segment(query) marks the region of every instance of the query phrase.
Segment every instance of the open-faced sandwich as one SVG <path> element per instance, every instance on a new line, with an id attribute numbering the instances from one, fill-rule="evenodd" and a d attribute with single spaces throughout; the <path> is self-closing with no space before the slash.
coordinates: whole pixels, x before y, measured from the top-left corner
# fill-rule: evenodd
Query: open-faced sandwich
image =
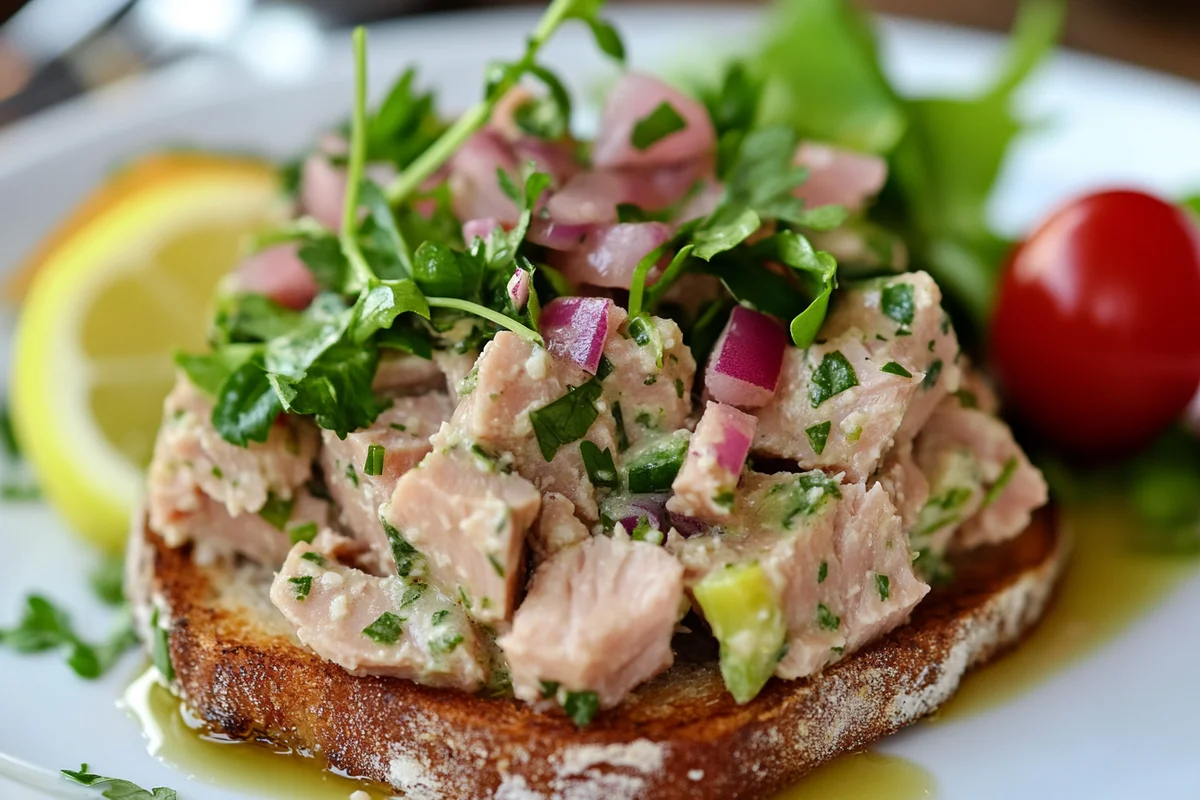
<path id="1" fill-rule="evenodd" d="M 406 75 L 373 114 L 366 112 L 361 34 L 355 111 L 349 127 L 328 137 L 299 166 L 294 219 L 267 233 L 217 297 L 210 353 L 181 356 L 132 538 L 129 590 L 159 668 L 197 715 L 222 734 L 281 742 L 417 798 L 725 798 L 766 796 L 838 753 L 859 748 L 937 708 L 967 669 L 1015 642 L 1043 611 L 1065 548 L 1044 505 L 1047 487 L 998 416 L 995 396 L 963 355 L 937 283 L 923 271 L 905 272 L 899 245 L 856 222 L 888 178 L 885 162 L 755 123 L 756 79 L 736 66 L 707 103 L 632 71 L 611 87 L 594 139 L 574 138 L 566 90 L 536 59 L 541 44 L 566 17 L 583 18 L 607 53 L 621 56 L 620 40 L 590 4 L 554 2 L 519 60 L 496 67 L 481 104 L 447 124 Z"/>

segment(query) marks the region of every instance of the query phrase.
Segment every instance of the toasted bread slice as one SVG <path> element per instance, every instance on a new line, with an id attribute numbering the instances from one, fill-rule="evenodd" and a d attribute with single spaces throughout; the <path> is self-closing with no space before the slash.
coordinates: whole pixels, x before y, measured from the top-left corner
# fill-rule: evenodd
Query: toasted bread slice
<path id="1" fill-rule="evenodd" d="M 429 688 L 398 679 L 352 676 L 300 646 L 266 596 L 272 574 L 260 567 L 201 566 L 193 562 L 187 549 L 171 550 L 151 531 L 137 533 L 131 557 L 131 591 L 145 631 L 153 604 L 170 624 L 170 651 L 180 691 L 190 706 L 216 731 L 234 737 L 261 737 L 314 754 L 339 770 L 390 785 L 410 798 L 600 799 L 760 798 L 786 787 L 826 760 L 864 747 L 934 711 L 953 694 L 965 672 L 1015 645 L 1044 613 L 1069 549 L 1053 510 L 1043 510 L 1021 536 L 1003 545 L 972 551 L 956 563 L 957 581 L 922 601 L 910 623 L 818 675 L 792 683 L 773 679 L 754 701 L 739 707 L 725 690 L 712 656 L 682 653 L 673 668 L 580 731 L 564 716 L 536 713 L 520 702 Z"/>

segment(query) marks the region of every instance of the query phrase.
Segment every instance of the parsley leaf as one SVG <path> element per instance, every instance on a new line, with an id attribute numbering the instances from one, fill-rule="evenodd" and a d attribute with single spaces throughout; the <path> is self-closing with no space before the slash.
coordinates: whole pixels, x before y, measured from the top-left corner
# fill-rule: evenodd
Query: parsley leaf
<path id="1" fill-rule="evenodd" d="M 311 591 L 313 580 L 312 576 L 300 576 L 298 577 L 292 577 L 288 579 L 288 583 L 291 584 L 295 599 L 299 601 L 305 601 Z"/>
<path id="2" fill-rule="evenodd" d="M 25 611 L 17 626 L 10 629 L 0 629 L 0 644 L 24 654 L 34 654 L 62 648 L 67 652 L 67 663 L 80 678 L 97 679 L 112 667 L 125 652 L 137 644 L 137 638 L 127 612 L 123 613 L 109 638 L 97 645 L 83 641 L 74 630 L 68 614 L 42 595 L 28 595 Z"/>
<path id="3" fill-rule="evenodd" d="M 78 771 L 61 770 L 62 775 L 74 782 L 88 787 L 103 788 L 101 795 L 109 800 L 177 800 L 177 791 L 163 787 L 156 787 L 149 791 L 125 780 L 88 773 L 88 764 L 83 763 Z"/>
<path id="4" fill-rule="evenodd" d="M 362 634 L 379 644 L 391 645 L 398 641 L 402 632 L 402 627 L 405 620 L 391 612 L 384 612 L 375 620 L 362 630 Z"/>
<path id="5" fill-rule="evenodd" d="M 568 691 L 563 702 L 563 709 L 576 725 L 581 728 L 590 724 L 599 710 L 599 698 L 596 692 L 588 691 L 575 692 Z"/>
<path id="6" fill-rule="evenodd" d="M 817 622 L 821 630 L 834 631 L 840 627 L 840 617 L 832 613 L 829 608 L 820 602 L 817 609 Z"/>
<path id="7" fill-rule="evenodd" d="M 398 529 L 381 519 L 382 524 L 391 550 L 398 574 L 401 578 L 408 577 L 421 569 L 423 557 L 416 549 L 402 534 Z"/>
<path id="8" fill-rule="evenodd" d="M 881 372 L 887 373 L 906 378 L 912 378 L 913 376 L 911 372 L 899 363 L 894 361 L 889 361 L 881 368 Z"/>
<path id="9" fill-rule="evenodd" d="M 859 385 L 857 376 L 851 364 L 839 350 L 824 355 L 823 359 L 813 373 L 809 393 L 812 408 L 816 408 L 829 399 L 849 389 Z"/>
<path id="10" fill-rule="evenodd" d="M 827 420 L 826 421 L 810 427 L 805 430 L 806 435 L 815 454 L 820 455 L 825 448 L 832 425 L 831 421 Z"/>
<path id="11" fill-rule="evenodd" d="M 676 133 L 685 130 L 687 126 L 686 122 L 678 112 L 669 102 L 664 100 L 647 116 L 638 120 L 633 127 L 630 141 L 636 150 L 645 151 L 662 140 Z"/>
<path id="12" fill-rule="evenodd" d="M 283 407 L 270 382 L 261 357 L 255 356 L 244 363 L 230 374 L 219 390 L 212 414 L 212 425 L 226 441 L 244 447 L 252 441 L 265 442 L 273 424 Z"/>
<path id="13" fill-rule="evenodd" d="M 560 447 L 583 438 L 600 414 L 595 404 L 602 394 L 602 387 L 598 380 L 593 379 L 578 387 L 568 387 L 567 394 L 543 407 L 530 412 L 529 417 L 543 456 L 547 462 L 552 460 Z"/>
<path id="14" fill-rule="evenodd" d="M 905 282 L 897 282 L 884 287 L 881 292 L 880 308 L 884 314 L 902 326 L 910 326 L 914 319 L 915 311 L 914 288 L 912 284 Z"/>
<path id="15" fill-rule="evenodd" d="M 876 573 L 875 578 L 876 587 L 881 601 L 888 601 L 890 594 L 890 580 L 887 575 L 877 574 Z"/>
<path id="16" fill-rule="evenodd" d="M 597 445 L 589 440 L 583 440 L 580 444 L 581 456 L 590 481 L 594 487 L 617 488 L 619 484 L 617 471 L 611 450 L 607 448 L 601 451 Z"/>

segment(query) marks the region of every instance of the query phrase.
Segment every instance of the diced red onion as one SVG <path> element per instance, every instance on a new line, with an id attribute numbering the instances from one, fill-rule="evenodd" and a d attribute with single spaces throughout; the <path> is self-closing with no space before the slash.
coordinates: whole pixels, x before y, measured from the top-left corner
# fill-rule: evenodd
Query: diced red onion
<path id="1" fill-rule="evenodd" d="M 600 287 L 628 289 L 635 269 L 640 261 L 671 238 L 673 232 L 671 226 L 658 222 L 628 223 L 593 228 L 579 249 L 561 255 L 555 262 L 567 278 L 574 283 Z M 652 284 L 658 277 L 657 268 L 646 281 Z"/>
<path id="2" fill-rule="evenodd" d="M 794 160 L 797 165 L 804 166 L 809 170 L 809 178 L 793 192 L 810 207 L 834 204 L 853 210 L 859 209 L 882 189 L 887 177 L 887 162 L 875 155 L 848 150 L 821 143 L 803 142 L 798 147 Z"/>
<path id="3" fill-rule="evenodd" d="M 599 167 L 644 167 L 683 162 L 711 154 L 715 150 L 716 136 L 709 114 L 702 104 L 656 78 L 636 73 L 626 73 L 609 93 L 592 152 L 593 163 Z M 663 102 L 668 102 L 684 121 L 686 127 L 657 141 L 644 150 L 637 150 L 630 139 L 637 123 L 655 111 Z"/>
<path id="4" fill-rule="evenodd" d="M 518 172 L 518 163 L 510 144 L 494 131 L 486 129 L 472 136 L 455 154 L 450 163 L 449 183 L 454 214 L 460 219 L 494 218 L 503 225 L 510 226 L 517 223 L 520 214 L 517 206 L 501 189 L 497 176 L 498 169 L 514 175 Z"/>
<path id="5" fill-rule="evenodd" d="M 642 519 L 647 520 L 652 528 L 666 532 L 667 513 L 665 506 L 667 496 L 662 494 L 639 494 L 626 497 L 616 497 L 607 502 L 604 510 L 606 515 L 616 522 L 621 523 L 626 532 L 631 534 Z"/>
<path id="6" fill-rule="evenodd" d="M 686 538 L 692 536 L 701 534 L 707 531 L 710 526 L 706 523 L 693 517 L 669 511 L 668 515 L 670 526 L 674 528 L 678 533 Z"/>
<path id="7" fill-rule="evenodd" d="M 515 309 L 519 311 L 524 308 L 529 299 L 531 279 L 530 273 L 518 268 L 509 280 L 506 288 L 508 296 Z"/>
<path id="8" fill-rule="evenodd" d="M 569 224 L 558 222 L 551 218 L 544 218 L 535 217 L 531 222 L 526 237 L 528 241 L 554 250 L 565 251 L 581 247 L 590 229 L 589 225 Z"/>
<path id="9" fill-rule="evenodd" d="M 551 218 L 560 224 L 579 225 L 613 224 L 618 220 L 617 205 L 624 202 L 629 193 L 625 177 L 615 172 L 582 172 L 566 182 L 561 189 L 550 197 L 545 208 Z"/>
<path id="10" fill-rule="evenodd" d="M 306 308 L 318 292 L 318 286 L 311 272 L 298 256 L 296 245 L 283 245 L 270 248 L 254 255 L 242 262 L 233 274 L 232 280 L 235 291 L 246 293 L 262 294 L 283 306 L 297 310 Z"/>
<path id="11" fill-rule="evenodd" d="M 597 372 L 609 331 L 609 319 L 612 302 L 606 298 L 573 296 L 556 298 L 544 307 L 539 322 L 539 327 L 547 348 L 554 355 L 570 360 L 593 375 Z"/>
<path id="12" fill-rule="evenodd" d="M 754 408 L 767 405 L 774 397 L 779 379 L 785 350 L 788 345 L 788 335 L 779 322 L 771 316 L 737 305 L 716 343 L 705 373 L 705 386 L 709 394 L 718 401 L 742 408 Z"/>
<path id="13" fill-rule="evenodd" d="M 490 218 L 472 219 L 464 223 L 462 227 L 462 234 L 464 242 L 469 246 L 477 238 L 486 240 L 493 230 L 501 225 L 495 218 Z"/>
<path id="14" fill-rule="evenodd" d="M 712 446 L 717 462 L 721 468 L 735 476 L 740 474 L 747 459 L 757 426 L 757 418 L 723 403 L 709 402 L 698 424 L 691 441 L 692 448 Z"/>

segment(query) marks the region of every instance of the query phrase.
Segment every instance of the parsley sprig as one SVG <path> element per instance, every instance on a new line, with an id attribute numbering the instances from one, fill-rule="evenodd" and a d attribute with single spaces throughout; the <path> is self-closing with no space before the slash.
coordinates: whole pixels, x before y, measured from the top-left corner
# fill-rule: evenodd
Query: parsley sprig
<path id="1" fill-rule="evenodd" d="M 42 595 L 32 594 L 27 597 L 24 612 L 16 627 L 0 630 L 0 644 L 20 653 L 31 654 L 63 649 L 67 654 L 67 663 L 78 676 L 87 679 L 95 679 L 107 672 L 125 652 L 137 645 L 137 639 L 128 610 L 123 611 L 117 625 L 107 639 L 99 643 L 88 643 L 77 634 L 67 612 Z"/>
<path id="2" fill-rule="evenodd" d="M 102 789 L 101 795 L 110 800 L 177 800 L 177 794 L 175 790 L 163 787 L 156 787 L 149 791 L 129 781 L 90 773 L 88 763 L 83 763 L 78 770 L 61 770 L 61 774 L 67 779 L 87 787 Z"/>

